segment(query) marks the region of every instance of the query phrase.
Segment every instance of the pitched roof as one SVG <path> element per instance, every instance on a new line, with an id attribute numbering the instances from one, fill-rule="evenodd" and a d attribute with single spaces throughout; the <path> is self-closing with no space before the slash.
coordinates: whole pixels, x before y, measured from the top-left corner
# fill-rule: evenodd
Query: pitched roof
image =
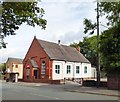
<path id="1" fill-rule="evenodd" d="M 24 59 L 16 58 L 8 58 L 7 63 L 8 61 L 20 64 L 22 64 L 23 60 Z"/>
<path id="2" fill-rule="evenodd" d="M 74 62 L 80 62 L 91 63 L 82 55 L 84 54 L 82 54 L 76 50 L 76 48 L 64 45 L 56 44 L 58 43 L 49 42 L 41 40 L 38 39 L 38 43 L 39 42 L 41 46 L 49 57 L 50 59 L 55 60 L 67 61 Z"/>

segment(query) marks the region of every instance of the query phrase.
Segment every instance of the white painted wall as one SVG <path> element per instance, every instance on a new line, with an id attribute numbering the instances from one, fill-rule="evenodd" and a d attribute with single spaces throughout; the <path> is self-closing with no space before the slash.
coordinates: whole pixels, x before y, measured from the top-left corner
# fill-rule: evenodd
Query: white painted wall
<path id="1" fill-rule="evenodd" d="M 82 73 L 82 78 L 87 78 L 91 77 L 91 64 L 89 63 L 82 63 L 81 65 L 82 69 L 81 67 Z M 87 73 L 84 73 L 84 68 L 87 67 Z"/>
<path id="2" fill-rule="evenodd" d="M 81 78 L 82 76 L 82 68 L 81 63 L 74 63 L 74 78 Z M 80 70 L 80 73 L 78 75 L 76 72 L 76 66 L 79 66 Z"/>
<path id="3" fill-rule="evenodd" d="M 74 66 L 74 63 L 72 62 L 66 62 L 64 68 L 64 78 L 73 78 L 73 72 L 74 68 L 73 70 Z M 71 69 L 70 70 L 71 72 L 67 74 L 67 65 L 70 65 Z"/>
<path id="4" fill-rule="evenodd" d="M 53 73 L 52 76 L 53 80 L 57 80 L 67 78 L 86 78 L 91 77 L 91 64 L 89 63 L 80 63 L 72 62 L 58 61 L 53 61 L 53 66 L 52 70 L 53 68 L 52 73 Z M 60 65 L 60 74 L 56 74 L 55 71 L 55 65 Z M 71 73 L 69 74 L 67 74 L 67 65 L 70 65 L 71 67 Z M 76 66 L 79 66 L 80 68 L 80 73 L 78 74 L 76 74 Z M 87 73 L 85 75 L 84 71 L 84 68 L 86 65 L 87 69 Z"/>
<path id="5" fill-rule="evenodd" d="M 63 79 L 63 70 L 64 62 L 62 61 L 53 61 L 53 65 L 52 72 L 53 73 L 52 76 L 53 80 L 56 80 Z M 55 65 L 60 65 L 60 74 L 56 74 L 55 71 Z"/>

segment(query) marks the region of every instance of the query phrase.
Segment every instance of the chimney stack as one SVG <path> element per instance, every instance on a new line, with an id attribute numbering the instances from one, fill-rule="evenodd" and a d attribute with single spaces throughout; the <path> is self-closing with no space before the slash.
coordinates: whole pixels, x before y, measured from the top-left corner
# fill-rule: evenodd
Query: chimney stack
<path id="1" fill-rule="evenodd" d="M 36 36 L 33 37 L 36 39 Z"/>
<path id="2" fill-rule="evenodd" d="M 77 46 L 76 49 L 79 53 L 80 51 L 80 46 Z"/>
<path id="3" fill-rule="evenodd" d="M 58 40 L 58 44 L 60 45 L 60 40 Z"/>

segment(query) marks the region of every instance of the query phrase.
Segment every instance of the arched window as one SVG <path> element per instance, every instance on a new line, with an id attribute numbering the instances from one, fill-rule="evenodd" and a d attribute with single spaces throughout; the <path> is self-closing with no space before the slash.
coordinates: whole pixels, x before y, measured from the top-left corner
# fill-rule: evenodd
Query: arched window
<path id="1" fill-rule="evenodd" d="M 45 61 L 42 61 L 42 67 L 41 74 L 45 74 L 46 65 Z"/>
<path id="2" fill-rule="evenodd" d="M 30 73 L 30 68 L 26 68 L 26 73 L 27 79 L 29 79 Z"/>

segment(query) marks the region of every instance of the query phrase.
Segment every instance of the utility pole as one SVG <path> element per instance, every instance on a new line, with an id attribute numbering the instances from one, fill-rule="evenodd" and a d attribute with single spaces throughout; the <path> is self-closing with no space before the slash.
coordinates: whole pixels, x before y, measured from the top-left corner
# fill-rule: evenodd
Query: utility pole
<path id="1" fill-rule="evenodd" d="M 99 41 L 99 1 L 97 0 L 97 81 L 96 85 L 97 83 L 97 89 L 100 85 L 100 55 L 99 50 L 100 46 Z"/>

